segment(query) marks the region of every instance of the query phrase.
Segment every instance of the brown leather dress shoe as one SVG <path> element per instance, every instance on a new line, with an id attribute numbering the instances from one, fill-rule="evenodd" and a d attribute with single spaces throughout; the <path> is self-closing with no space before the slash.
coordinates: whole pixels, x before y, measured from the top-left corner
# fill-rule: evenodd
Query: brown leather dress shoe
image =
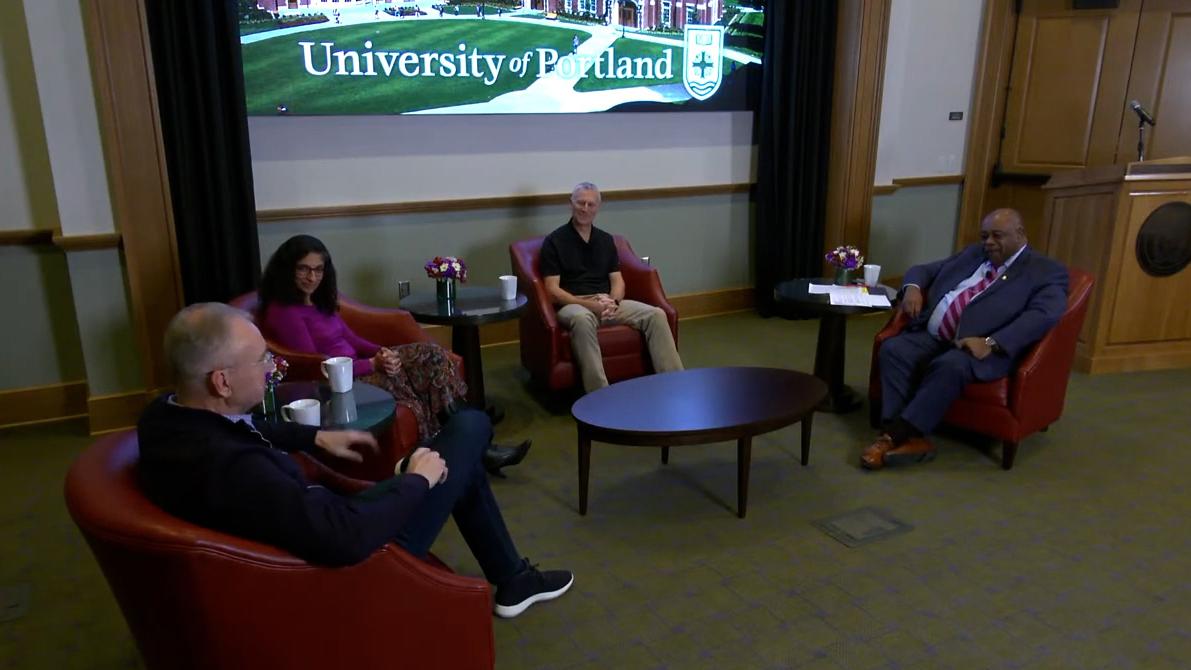
<path id="1" fill-rule="evenodd" d="M 885 454 L 895 448 L 892 439 L 889 435 L 882 434 L 871 444 L 863 451 L 861 458 L 861 466 L 866 469 L 875 470 L 883 467 Z"/>
<path id="2" fill-rule="evenodd" d="M 937 448 L 923 437 L 915 437 L 908 440 L 902 444 L 884 454 L 884 464 L 889 465 L 901 465 L 926 462 L 932 461 L 937 454 Z"/>

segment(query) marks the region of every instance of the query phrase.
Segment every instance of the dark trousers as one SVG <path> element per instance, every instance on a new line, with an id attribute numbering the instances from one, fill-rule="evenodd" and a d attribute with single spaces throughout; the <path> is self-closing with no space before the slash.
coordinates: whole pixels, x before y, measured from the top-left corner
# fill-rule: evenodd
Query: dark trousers
<path id="1" fill-rule="evenodd" d="M 882 422 L 887 423 L 899 417 L 925 435 L 931 433 L 940 422 L 950 406 L 962 393 L 964 386 L 976 379 L 974 364 L 976 360 L 968 351 L 954 347 L 953 343 L 940 341 L 925 330 L 903 332 L 883 343 L 878 353 L 882 391 Z"/>
<path id="2" fill-rule="evenodd" d="M 429 447 L 442 455 L 448 467 L 448 479 L 431 489 L 413 516 L 398 532 L 395 542 L 416 556 L 425 557 L 449 516 L 453 515 L 457 526 L 489 582 L 499 585 L 522 570 L 523 562 L 510 536 L 482 465 L 482 454 L 492 439 L 492 426 L 486 414 L 481 411 L 468 408 L 453 414 L 436 437 L 431 440 Z M 383 493 L 396 477 L 379 483 L 359 495 L 367 498 Z"/>

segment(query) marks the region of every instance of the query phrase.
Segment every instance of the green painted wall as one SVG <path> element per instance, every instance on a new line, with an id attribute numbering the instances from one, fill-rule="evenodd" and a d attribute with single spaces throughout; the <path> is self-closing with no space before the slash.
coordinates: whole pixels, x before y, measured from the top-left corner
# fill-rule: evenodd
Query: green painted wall
<path id="1" fill-rule="evenodd" d="M 12 246 L 0 248 L 0 282 L 8 288 L 5 310 L 4 343 L 0 350 L 0 389 L 16 389 L 83 380 L 86 376 L 78 330 L 75 325 L 74 306 L 66 260 L 62 252 L 49 246 L 37 247 Z"/>
<path id="2" fill-rule="evenodd" d="M 913 265 L 946 257 L 952 255 L 955 236 L 955 225 L 958 215 L 961 187 L 957 185 L 933 185 L 900 188 L 893 193 L 874 197 L 869 247 L 866 251 L 866 262 L 882 265 L 882 277 L 902 276 Z"/>
<path id="3" fill-rule="evenodd" d="M 86 368 L 86 376 L 92 397 L 113 394 L 145 388 L 140 360 L 141 354 L 131 324 L 130 302 L 125 285 L 123 261 L 118 249 L 72 251 L 67 255 L 74 298 L 76 316 Z"/>
<path id="4" fill-rule="evenodd" d="M 570 209 L 563 205 L 529 209 L 508 209 L 426 214 L 306 220 L 259 224 L 262 266 L 275 249 L 290 236 L 304 232 L 320 238 L 331 250 L 340 278 L 340 288 L 345 294 L 373 305 L 396 305 L 396 281 L 410 279 L 415 292 L 432 291 L 432 281 L 426 277 L 421 265 L 436 255 L 459 255 L 467 261 L 472 283 L 495 285 L 497 275 L 509 273 L 508 242 L 545 234 L 567 221 Z M 627 236 L 638 254 L 650 257 L 670 295 L 751 286 L 753 274 L 748 196 L 740 194 L 605 203 L 595 225 L 609 231 Z"/>

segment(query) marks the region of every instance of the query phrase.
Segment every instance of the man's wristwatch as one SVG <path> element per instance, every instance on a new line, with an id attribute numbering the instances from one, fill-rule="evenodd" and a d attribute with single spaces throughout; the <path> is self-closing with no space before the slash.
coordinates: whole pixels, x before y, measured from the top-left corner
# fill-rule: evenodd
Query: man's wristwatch
<path id="1" fill-rule="evenodd" d="M 995 353 L 1001 353 L 1002 349 L 995 339 L 990 336 L 984 338 L 984 343 Z"/>

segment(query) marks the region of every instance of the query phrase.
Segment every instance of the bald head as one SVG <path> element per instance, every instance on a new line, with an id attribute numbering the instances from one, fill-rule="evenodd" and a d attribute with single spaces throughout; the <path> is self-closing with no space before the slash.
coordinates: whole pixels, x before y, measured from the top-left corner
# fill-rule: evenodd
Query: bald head
<path id="1" fill-rule="evenodd" d="M 167 327 L 164 339 L 165 354 L 173 369 L 178 387 L 191 387 L 201 384 L 209 371 L 229 364 L 242 346 L 237 332 L 247 327 L 255 330 L 247 313 L 221 303 L 198 303 L 185 308 L 173 317 Z"/>
<path id="2" fill-rule="evenodd" d="M 1019 228 L 1024 236 L 1024 222 L 1021 215 L 1017 210 L 1010 208 L 998 208 L 988 213 L 984 218 L 983 223 L 991 224 L 1003 229 Z"/>
<path id="3" fill-rule="evenodd" d="M 981 225 L 981 237 L 985 253 L 988 258 L 995 266 L 999 266 L 1019 251 L 1027 242 L 1023 219 L 1018 211 L 1008 208 L 995 209 L 985 216 Z"/>

